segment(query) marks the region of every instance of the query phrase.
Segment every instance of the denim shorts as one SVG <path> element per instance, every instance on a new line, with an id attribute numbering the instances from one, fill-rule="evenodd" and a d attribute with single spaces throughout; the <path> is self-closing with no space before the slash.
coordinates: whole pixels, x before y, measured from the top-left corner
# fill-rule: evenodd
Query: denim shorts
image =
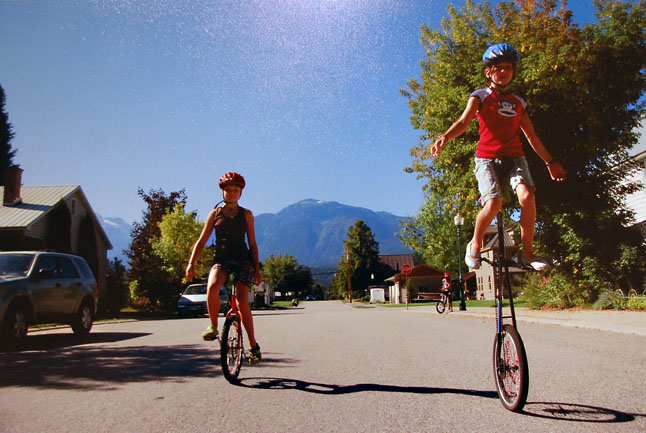
<path id="1" fill-rule="evenodd" d="M 234 284 L 241 283 L 250 287 L 252 287 L 254 283 L 255 272 L 253 264 L 250 262 L 245 260 L 243 261 L 228 261 L 224 263 L 215 263 L 211 269 L 213 271 L 217 269 L 224 271 L 228 275 L 233 273 L 234 277 Z"/>
<path id="2" fill-rule="evenodd" d="M 475 158 L 475 173 L 478 184 L 479 191 L 481 195 L 480 201 L 483 205 L 490 199 L 502 195 L 502 189 L 494 167 L 494 159 L 482 158 Z M 525 156 L 511 158 L 510 173 L 510 186 L 514 191 L 519 184 L 523 184 L 529 187 L 533 190 L 535 186 L 529 170 Z"/>

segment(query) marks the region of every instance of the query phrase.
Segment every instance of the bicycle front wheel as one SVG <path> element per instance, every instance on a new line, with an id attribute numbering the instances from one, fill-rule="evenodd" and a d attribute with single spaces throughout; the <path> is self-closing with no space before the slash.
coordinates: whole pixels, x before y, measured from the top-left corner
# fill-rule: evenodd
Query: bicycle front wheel
<path id="1" fill-rule="evenodd" d="M 521 412 L 526 402 L 528 392 L 529 382 L 528 364 L 524 347 L 522 340 L 516 329 L 511 324 L 504 324 L 502 333 L 496 336 L 494 342 L 493 363 L 497 392 L 504 407 L 509 410 L 515 412 Z"/>
<path id="2" fill-rule="evenodd" d="M 222 332 L 221 349 L 221 364 L 224 376 L 230 383 L 234 384 L 238 383 L 238 377 L 244 357 L 243 337 L 240 319 L 237 315 L 231 315 L 225 321 Z"/>
<path id="3" fill-rule="evenodd" d="M 445 310 L 446 306 L 446 304 L 442 301 L 438 301 L 436 305 L 436 310 L 439 314 L 443 314 Z"/>

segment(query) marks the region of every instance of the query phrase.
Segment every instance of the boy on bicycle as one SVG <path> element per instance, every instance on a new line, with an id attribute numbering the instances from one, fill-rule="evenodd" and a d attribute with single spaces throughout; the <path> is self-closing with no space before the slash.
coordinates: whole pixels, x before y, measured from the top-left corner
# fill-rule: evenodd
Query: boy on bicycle
<path id="1" fill-rule="evenodd" d="M 258 363 L 262 358 L 260 348 L 255 338 L 253 319 L 248 300 L 250 289 L 254 282 L 259 285 L 262 281 L 259 263 L 259 256 L 255 236 L 253 212 L 238 205 L 246 180 L 238 173 L 230 172 L 221 176 L 218 183 L 222 191 L 224 206 L 215 208 L 210 212 L 200 236 L 193 248 L 186 271 L 186 279 L 194 279 L 194 264 L 199 258 L 213 230 L 216 232 L 216 251 L 213 265 L 209 274 L 207 288 L 207 306 L 211 323 L 202 334 L 203 339 L 209 341 L 215 340 L 218 336 L 217 325 L 220 303 L 219 295 L 220 289 L 228 279 L 229 274 L 233 273 L 238 307 L 250 342 L 249 363 Z"/>
<path id="2" fill-rule="evenodd" d="M 510 183 L 518 198 L 521 209 L 521 236 L 523 248 L 515 258 L 520 265 L 528 265 L 537 270 L 543 270 L 549 266 L 548 261 L 533 254 L 533 241 L 536 211 L 533 181 L 524 154 L 520 137 L 521 130 L 533 149 L 544 161 L 553 180 L 564 181 L 566 172 L 557 160 L 552 157 L 536 134 L 527 110 L 527 103 L 523 98 L 511 92 L 508 88 L 514 77 L 519 54 L 511 44 L 501 43 L 490 46 L 483 55 L 485 74 L 489 81 L 489 86 L 474 92 L 470 95 L 467 105 L 461 116 L 444 134 L 440 135 L 431 148 L 432 155 L 437 156 L 449 140 L 456 138 L 464 132 L 474 117 L 478 116 L 480 137 L 475 156 L 475 172 L 483 206 L 477 216 L 473 238 L 466 246 L 465 263 L 472 269 L 478 269 L 481 265 L 480 253 L 485 232 L 503 205 L 502 189 L 494 167 L 497 159 L 507 159 L 510 163 Z"/>

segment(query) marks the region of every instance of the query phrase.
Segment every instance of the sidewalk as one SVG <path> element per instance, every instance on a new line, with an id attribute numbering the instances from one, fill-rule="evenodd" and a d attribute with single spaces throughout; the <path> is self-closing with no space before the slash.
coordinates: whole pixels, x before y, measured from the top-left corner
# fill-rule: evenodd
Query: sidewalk
<path id="1" fill-rule="evenodd" d="M 516 308 L 516 321 L 539 323 L 578 328 L 583 328 L 643 336 L 646 336 L 646 312 L 635 311 L 593 310 L 533 310 L 526 308 Z M 459 311 L 459 303 L 454 302 L 454 312 L 449 316 L 478 317 L 495 319 L 495 308 L 476 307 L 467 309 L 467 311 Z M 438 315 L 434 307 L 411 307 L 405 312 L 432 314 Z"/>

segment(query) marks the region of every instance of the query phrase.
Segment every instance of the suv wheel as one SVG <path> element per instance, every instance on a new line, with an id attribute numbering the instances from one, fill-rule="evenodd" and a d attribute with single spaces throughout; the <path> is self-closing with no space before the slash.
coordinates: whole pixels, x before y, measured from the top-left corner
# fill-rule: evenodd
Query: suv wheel
<path id="1" fill-rule="evenodd" d="M 72 328 L 75 334 L 80 335 L 88 335 L 93 325 L 94 313 L 89 301 L 83 301 L 71 325 Z"/>
<path id="2" fill-rule="evenodd" d="M 27 309 L 21 304 L 13 304 L 8 309 L 3 323 L 2 324 L 2 336 L 8 344 L 13 345 L 21 342 L 25 339 L 28 330 L 27 319 Z"/>

